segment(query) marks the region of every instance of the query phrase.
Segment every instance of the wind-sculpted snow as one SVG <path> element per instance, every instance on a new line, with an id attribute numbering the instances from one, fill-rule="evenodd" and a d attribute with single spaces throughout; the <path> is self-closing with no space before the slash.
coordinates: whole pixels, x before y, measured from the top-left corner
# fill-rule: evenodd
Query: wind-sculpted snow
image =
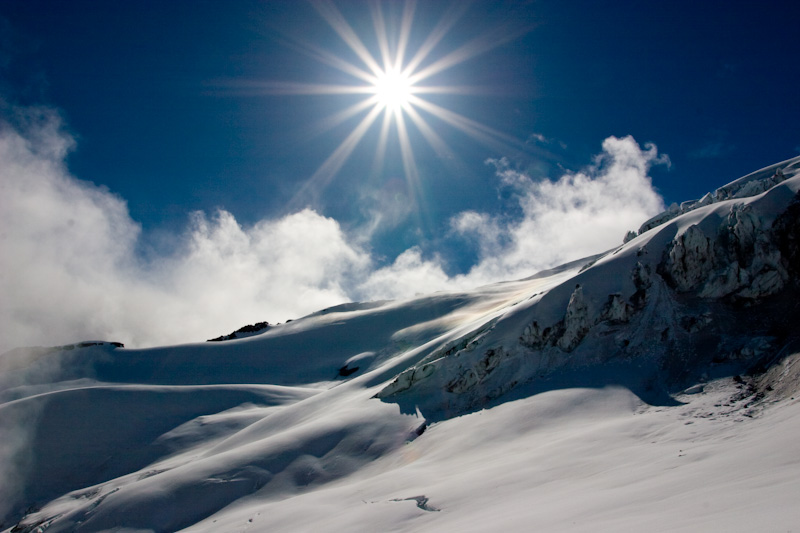
<path id="1" fill-rule="evenodd" d="M 681 215 L 710 204 L 731 199 L 748 198 L 762 193 L 785 180 L 800 174 L 800 156 L 795 158 L 770 166 L 745 176 L 707 194 L 699 200 L 686 201 L 679 205 L 674 204 L 666 211 L 657 215 L 644 223 L 637 233 L 641 234 L 651 229 L 667 222 Z"/>
<path id="2" fill-rule="evenodd" d="M 741 357 L 754 335 L 771 346 L 759 356 L 788 343 L 797 335 L 791 318 L 769 314 L 760 318 L 754 310 L 763 305 L 796 309 L 797 287 L 789 272 L 797 258 L 797 194 L 800 177 L 784 180 L 759 195 L 716 202 L 676 218 L 615 249 L 549 291 L 507 309 L 491 323 L 489 331 L 482 331 L 458 350 L 451 350 L 435 361 L 425 361 L 403 373 L 378 396 L 426 406 L 429 411 L 462 412 L 505 394 L 516 385 L 545 377 L 559 369 L 614 364 L 622 365 L 616 382 L 651 400 L 688 380 L 696 379 L 710 370 L 739 372 L 756 363 L 757 357 Z M 707 368 L 713 360 L 718 368 Z M 414 394 L 409 401 L 401 396 Z"/>
<path id="3" fill-rule="evenodd" d="M 198 531 L 639 530 L 786 530 L 799 521 L 800 463 L 793 444 L 800 435 L 800 408 L 793 398 L 799 389 L 798 280 L 800 253 L 800 179 L 797 158 L 734 182 L 713 197 L 672 215 L 613 250 L 521 280 L 492 285 L 466 293 L 440 293 L 404 301 L 348 304 L 259 330 L 257 335 L 216 342 L 133 351 L 115 343 L 90 342 L 52 349 L 16 350 L 0 357 L 0 518 L 6 531 Z"/>

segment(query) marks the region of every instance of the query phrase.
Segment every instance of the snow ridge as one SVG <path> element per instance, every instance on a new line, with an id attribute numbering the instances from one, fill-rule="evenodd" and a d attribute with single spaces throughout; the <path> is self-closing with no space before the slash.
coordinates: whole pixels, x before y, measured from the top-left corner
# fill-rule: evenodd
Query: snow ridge
<path id="1" fill-rule="evenodd" d="M 702 199 L 683 202 L 679 205 L 675 203 L 666 211 L 646 221 L 638 230 L 639 235 L 684 214 L 704 206 L 726 200 L 752 197 L 766 191 L 781 182 L 800 173 L 800 157 L 796 157 L 765 168 L 748 175 L 706 194 Z"/>
<path id="2" fill-rule="evenodd" d="M 795 500 L 800 491 L 800 460 L 793 451 L 800 435 L 799 372 L 800 157 L 743 177 L 699 201 L 672 210 L 614 250 L 524 279 L 459 293 L 441 293 L 402 301 L 343 305 L 284 324 L 241 332 L 228 341 L 139 350 L 98 341 L 79 346 L 13 351 L 0 359 L 0 531 L 314 531 L 517 530 L 785 530 L 800 520 Z"/>
<path id="3" fill-rule="evenodd" d="M 750 316 L 761 305 L 785 307 L 797 297 L 798 243 L 800 239 L 800 203 L 797 199 L 800 177 L 783 178 L 758 195 L 749 195 L 772 181 L 737 181 L 737 187 L 722 187 L 719 191 L 748 191 L 748 195 L 732 193 L 730 199 L 696 207 L 656 227 L 595 262 L 590 262 L 570 280 L 573 290 L 564 283 L 521 308 L 508 308 L 507 314 L 491 324 L 492 331 L 482 334 L 480 350 L 472 341 L 459 350 L 445 352 L 440 359 L 408 369 L 378 395 L 385 398 L 419 389 L 412 400 L 433 410 L 466 411 L 504 394 L 519 383 L 528 383 L 562 369 L 611 364 L 636 365 L 635 377 L 620 379 L 646 381 L 648 389 L 671 391 L 711 370 L 739 372 L 758 362 L 758 357 L 795 341 L 794 326 L 786 317 L 755 320 Z M 429 398 L 443 398 L 439 388 L 450 394 L 440 406 L 431 405 Z M 716 344 L 714 357 L 702 355 Z M 729 323 L 709 318 L 727 316 Z M 522 316 L 531 317 L 520 327 Z M 436 374 L 448 377 L 433 379 Z"/>

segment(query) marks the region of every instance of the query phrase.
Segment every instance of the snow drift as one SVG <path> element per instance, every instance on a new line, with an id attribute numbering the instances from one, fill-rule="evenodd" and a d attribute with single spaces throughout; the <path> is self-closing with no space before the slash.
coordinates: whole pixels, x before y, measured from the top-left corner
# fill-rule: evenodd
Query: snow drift
<path id="1" fill-rule="evenodd" d="M 402 301 L 347 304 L 219 342 L 134 350 L 110 342 L 12 351 L 0 357 L 0 519 L 6 531 L 264 531 L 488 530 L 786 530 L 799 521 L 800 463 L 793 444 L 800 435 L 800 407 L 797 403 L 800 242 L 800 157 L 743 177 L 697 201 L 676 206 L 643 225 L 637 235 L 613 250 L 523 279 L 459 293 L 439 293 Z"/>

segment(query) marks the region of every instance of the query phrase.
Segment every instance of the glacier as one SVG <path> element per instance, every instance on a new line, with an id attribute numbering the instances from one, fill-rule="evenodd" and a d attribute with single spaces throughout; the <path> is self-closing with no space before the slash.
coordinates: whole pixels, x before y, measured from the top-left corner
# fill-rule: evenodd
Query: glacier
<path id="1" fill-rule="evenodd" d="M 800 432 L 800 336 L 796 325 L 800 316 L 800 156 L 749 174 L 697 200 L 674 206 L 630 234 L 618 248 L 527 277 L 462 292 L 441 292 L 405 300 L 342 304 L 293 321 L 206 343 L 129 350 L 117 342 L 94 341 L 53 348 L 19 348 L 0 357 L 0 531 L 417 531 L 421 530 L 674 531 L 786 531 L 800 523 L 800 460 L 795 451 Z"/>

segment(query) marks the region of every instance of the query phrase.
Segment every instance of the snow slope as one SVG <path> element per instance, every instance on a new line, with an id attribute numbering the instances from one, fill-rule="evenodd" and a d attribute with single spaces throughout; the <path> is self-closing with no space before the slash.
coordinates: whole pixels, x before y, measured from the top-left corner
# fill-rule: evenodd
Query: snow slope
<path id="1" fill-rule="evenodd" d="M 239 340 L 136 350 L 102 342 L 65 349 L 18 349 L 0 357 L 0 528 L 9 531 L 485 531 L 489 529 L 565 531 L 655 530 L 788 531 L 800 523 L 800 457 L 796 452 L 800 436 L 798 306 L 800 255 L 800 157 L 739 179 L 702 200 L 669 211 L 619 248 L 517 281 L 501 283 L 462 293 L 438 293 L 405 301 L 344 304 Z"/>

